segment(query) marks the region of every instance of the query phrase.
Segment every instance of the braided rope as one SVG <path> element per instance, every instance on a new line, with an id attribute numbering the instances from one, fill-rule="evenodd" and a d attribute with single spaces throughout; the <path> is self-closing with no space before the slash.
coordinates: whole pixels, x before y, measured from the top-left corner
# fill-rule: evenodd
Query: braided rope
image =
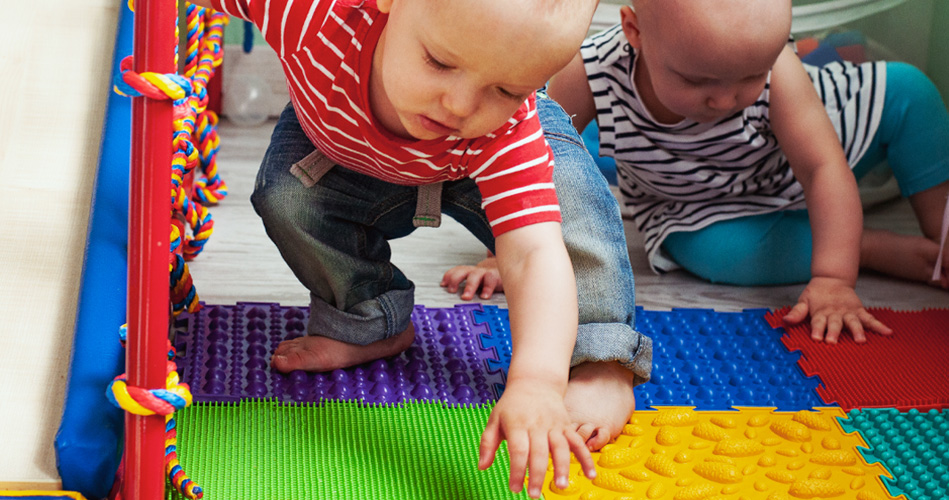
<path id="1" fill-rule="evenodd" d="M 183 472 L 177 457 L 177 441 L 176 422 L 173 416 L 174 411 L 182 409 L 192 404 L 192 397 L 188 384 L 180 383 L 174 359 L 176 355 L 175 350 L 168 341 L 165 388 L 148 390 L 127 385 L 126 374 L 121 374 L 111 382 L 106 392 L 107 398 L 116 406 L 137 415 L 164 415 L 166 420 L 165 437 L 165 470 L 173 486 L 188 498 L 195 500 L 203 497 L 203 490 Z M 127 325 L 122 325 L 119 332 L 120 340 L 124 347 L 127 337 Z"/>
<path id="2" fill-rule="evenodd" d="M 194 194 L 204 203 L 214 204 L 227 195 L 227 186 L 218 174 L 216 160 L 219 143 L 217 132 L 218 117 L 214 112 L 206 109 L 206 95 L 205 89 L 216 68 L 223 62 L 223 29 L 228 20 L 224 14 L 216 12 L 208 12 L 205 8 L 203 25 L 204 31 L 192 79 L 194 86 L 200 89 L 205 95 L 196 106 L 197 114 L 196 119 L 200 159 L 203 175 L 195 179 Z"/>
<path id="3" fill-rule="evenodd" d="M 187 10 L 188 20 L 188 33 L 185 75 L 134 72 L 132 56 L 124 58 L 114 82 L 114 91 L 125 96 L 142 96 L 152 99 L 171 99 L 173 106 L 173 152 L 171 170 L 171 225 L 169 270 L 172 308 L 175 316 L 186 310 L 194 312 L 200 307 L 195 289 L 185 259 L 191 259 L 202 250 L 213 229 L 213 221 L 203 203 L 215 203 L 227 194 L 227 187 L 217 174 L 215 158 L 219 143 L 216 130 L 217 115 L 207 109 L 207 83 L 223 60 L 223 27 L 228 20 L 224 14 L 190 5 Z M 203 498 L 203 490 L 185 474 L 178 460 L 176 423 L 172 413 L 191 404 L 192 398 L 188 385 L 179 383 L 174 350 L 169 341 L 165 388 L 148 390 L 127 385 L 126 374 L 120 375 L 113 380 L 106 392 L 108 399 L 117 406 L 138 415 L 164 415 L 166 420 L 165 470 L 173 486 L 189 499 Z M 199 164 L 203 173 L 195 182 L 194 199 L 186 192 L 184 179 Z M 174 223 L 180 218 L 191 228 L 191 237 Z M 120 337 L 124 344 L 128 329 L 124 325 L 120 330 Z M 192 137 L 197 129 L 200 148 L 195 148 Z M 178 63 L 177 43 L 174 50 L 175 67 Z M 175 24 L 175 40 L 179 39 L 179 27 Z M 128 1 L 129 8 L 134 11 L 133 0 Z"/>
<path id="4" fill-rule="evenodd" d="M 203 497 L 203 489 L 187 476 L 181 466 L 177 457 L 177 445 L 176 422 L 174 418 L 169 415 L 166 419 L 165 463 L 166 471 L 173 486 L 189 499 L 199 499 Z"/>
<path id="5" fill-rule="evenodd" d="M 224 14 L 189 4 L 187 10 L 187 50 L 184 75 L 172 74 L 138 73 L 132 70 L 133 60 L 131 56 L 124 58 L 120 65 L 120 74 L 115 77 L 114 88 L 117 93 L 128 96 L 143 96 L 154 99 L 171 99 L 173 103 L 173 147 L 171 189 L 172 219 L 179 217 L 187 224 L 190 233 L 173 227 L 170 275 L 171 299 L 175 316 L 186 310 L 193 312 L 200 307 L 196 291 L 185 261 L 195 258 L 203 249 L 213 231 L 213 220 L 205 205 L 217 203 L 227 195 L 227 186 L 218 174 L 216 160 L 219 144 L 217 129 L 218 117 L 213 111 L 207 110 L 207 84 L 216 69 L 223 61 L 223 28 L 229 20 Z M 189 194 L 185 179 L 199 165 L 203 173 L 195 174 Z"/>
<path id="6" fill-rule="evenodd" d="M 169 267 L 170 275 L 170 299 L 172 303 L 173 315 L 176 317 L 184 311 L 194 312 L 198 310 L 199 306 L 197 293 L 185 259 L 176 251 L 182 244 L 181 232 L 174 223 L 171 227 L 171 250 Z"/>

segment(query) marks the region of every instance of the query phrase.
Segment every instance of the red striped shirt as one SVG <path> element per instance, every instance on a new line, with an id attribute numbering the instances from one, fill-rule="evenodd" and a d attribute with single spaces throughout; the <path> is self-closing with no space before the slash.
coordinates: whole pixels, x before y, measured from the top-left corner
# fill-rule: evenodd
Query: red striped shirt
<path id="1" fill-rule="evenodd" d="M 395 184 L 418 185 L 470 177 L 475 180 L 483 199 L 482 204 L 495 236 L 516 228 L 540 222 L 561 220 L 552 178 L 553 154 L 544 137 L 537 113 L 535 96 L 531 95 L 508 122 L 491 134 L 473 139 L 450 137 L 421 141 L 397 137 L 378 126 L 370 111 L 368 87 L 373 51 L 388 17 L 366 3 L 360 9 L 340 0 L 213 0 L 219 10 L 254 22 L 281 60 L 287 80 L 291 99 L 303 129 L 317 148 L 340 165 Z"/>

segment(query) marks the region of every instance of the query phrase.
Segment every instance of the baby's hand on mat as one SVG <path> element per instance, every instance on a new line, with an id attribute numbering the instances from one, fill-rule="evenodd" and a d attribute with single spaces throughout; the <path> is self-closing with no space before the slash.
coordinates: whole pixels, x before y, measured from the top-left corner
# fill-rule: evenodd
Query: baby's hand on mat
<path id="1" fill-rule="evenodd" d="M 451 293 L 456 293 L 461 283 L 466 282 L 461 298 L 465 300 L 472 300 L 480 287 L 481 291 L 480 298 L 489 300 L 494 292 L 503 292 L 503 287 L 495 257 L 489 253 L 488 257 L 475 266 L 465 265 L 453 267 L 445 273 L 440 285 L 446 288 Z"/>
<path id="2" fill-rule="evenodd" d="M 834 278 L 814 277 L 809 283 L 799 298 L 797 304 L 785 315 L 784 320 L 791 324 L 802 323 L 810 314 L 811 336 L 815 341 L 825 341 L 832 344 L 837 342 L 839 336 L 845 327 L 852 333 L 855 342 L 860 343 L 866 342 L 865 330 L 869 330 L 884 335 L 889 335 L 893 333 L 891 329 L 878 320 L 864 308 L 853 287 L 841 280 Z"/>
<path id="3" fill-rule="evenodd" d="M 540 497 L 548 463 L 548 452 L 553 464 L 555 481 L 559 488 L 567 488 L 570 462 L 570 451 L 574 453 L 586 476 L 591 479 L 596 475 L 593 459 L 582 438 L 576 431 L 576 425 L 571 423 L 563 402 L 563 395 L 552 387 L 533 381 L 508 384 L 501 399 L 496 403 L 481 438 L 478 469 L 485 470 L 493 463 L 496 451 L 502 440 L 507 440 L 510 460 L 509 488 L 515 493 L 520 492 L 524 485 L 525 475 L 529 470 L 528 495 L 533 498 Z"/>

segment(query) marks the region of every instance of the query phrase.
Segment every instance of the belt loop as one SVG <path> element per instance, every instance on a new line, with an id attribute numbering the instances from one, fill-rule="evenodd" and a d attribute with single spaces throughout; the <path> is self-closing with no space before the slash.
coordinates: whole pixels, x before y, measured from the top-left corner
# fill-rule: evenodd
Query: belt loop
<path id="1" fill-rule="evenodd" d="M 323 154 L 319 149 L 315 150 L 299 161 L 291 166 L 290 171 L 296 177 L 308 188 L 310 188 L 317 184 L 324 175 L 335 166 L 335 162 Z"/>
<path id="2" fill-rule="evenodd" d="M 415 215 L 413 218 L 413 225 L 416 227 L 439 227 L 441 220 L 441 198 L 443 182 L 439 183 L 420 185 L 418 189 L 418 198 Z"/>

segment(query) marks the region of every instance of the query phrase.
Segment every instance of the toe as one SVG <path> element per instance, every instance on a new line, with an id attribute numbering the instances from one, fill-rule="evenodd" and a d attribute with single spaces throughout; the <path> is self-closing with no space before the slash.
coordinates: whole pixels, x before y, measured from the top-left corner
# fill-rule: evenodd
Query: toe
<path id="1" fill-rule="evenodd" d="M 280 342 L 274 352 L 275 355 L 284 355 L 288 352 L 296 348 L 301 342 L 301 337 L 291 339 Z"/>
<path id="2" fill-rule="evenodd" d="M 609 430 L 605 427 L 596 427 L 592 434 L 586 441 L 587 446 L 590 450 L 595 451 L 600 449 L 607 444 L 608 444 L 611 438 Z"/>
<path id="3" fill-rule="evenodd" d="M 576 431 L 580 436 L 584 442 L 589 443 L 589 440 L 593 435 L 596 431 L 596 426 L 590 423 L 586 423 L 579 426 Z"/>

